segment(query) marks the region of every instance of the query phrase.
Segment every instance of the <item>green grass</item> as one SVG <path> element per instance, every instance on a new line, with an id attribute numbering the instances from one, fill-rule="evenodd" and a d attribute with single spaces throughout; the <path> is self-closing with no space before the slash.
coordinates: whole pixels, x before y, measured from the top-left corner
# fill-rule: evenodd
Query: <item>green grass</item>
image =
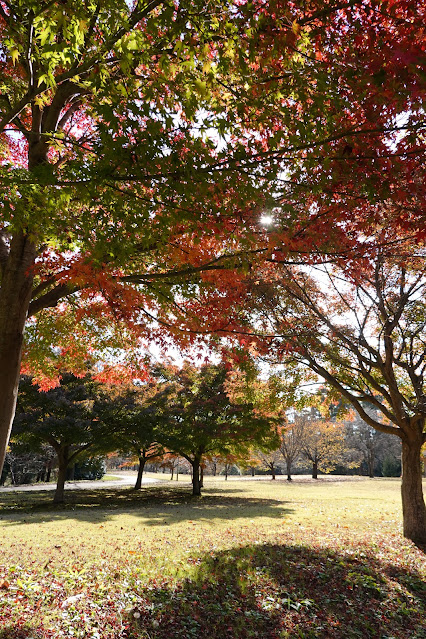
<path id="1" fill-rule="evenodd" d="M 51 505 L 51 492 L 0 493 L 0 639 L 66 637 L 113 639 L 165 639 L 201 637 L 208 639 L 294 639 L 336 639 L 345 638 L 415 639 L 426 638 L 425 606 L 425 554 L 401 536 L 400 481 L 389 479 L 338 482 L 230 481 L 207 479 L 203 497 L 193 499 L 185 482 L 171 482 L 147 486 L 139 493 L 126 488 L 68 491 L 66 506 L 59 507 Z"/>

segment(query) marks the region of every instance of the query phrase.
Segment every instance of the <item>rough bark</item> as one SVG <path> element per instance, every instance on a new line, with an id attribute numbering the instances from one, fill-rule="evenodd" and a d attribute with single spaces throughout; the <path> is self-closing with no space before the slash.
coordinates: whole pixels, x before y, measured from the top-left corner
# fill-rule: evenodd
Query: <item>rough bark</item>
<path id="1" fill-rule="evenodd" d="M 415 437 L 405 438 L 402 443 L 402 482 L 401 486 L 403 517 L 403 528 L 404 536 L 416 543 L 422 545 L 426 545 L 426 510 L 422 487 L 422 476 L 420 452 L 423 440 L 421 436 Z"/>
<path id="2" fill-rule="evenodd" d="M 0 295 L 0 471 L 3 467 L 4 461 L 15 412 L 21 362 L 24 329 L 31 295 L 33 280 L 32 268 L 36 257 L 36 251 L 34 243 L 28 236 L 21 232 L 16 234 L 11 243 L 10 250 L 2 272 Z"/>
<path id="3" fill-rule="evenodd" d="M 137 479 L 136 480 L 135 486 L 135 490 L 137 490 L 141 489 L 142 483 L 142 479 L 146 460 L 143 456 L 139 456 L 138 460 L 139 462 Z"/>
<path id="4" fill-rule="evenodd" d="M 318 463 L 317 461 L 313 461 L 312 472 L 312 477 L 313 479 L 317 479 L 318 477 Z"/>

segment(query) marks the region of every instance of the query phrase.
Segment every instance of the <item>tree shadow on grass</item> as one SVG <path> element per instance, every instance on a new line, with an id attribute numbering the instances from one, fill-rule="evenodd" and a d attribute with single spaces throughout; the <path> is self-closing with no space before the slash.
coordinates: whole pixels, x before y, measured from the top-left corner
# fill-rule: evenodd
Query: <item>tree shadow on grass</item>
<path id="1" fill-rule="evenodd" d="M 28 624 L 27 623 L 24 625 L 9 625 L 3 628 L 2 629 L 0 625 L 0 639 L 44 639 L 48 637 L 54 637 L 50 634 L 46 634 L 42 630 L 39 632 Z"/>
<path id="2" fill-rule="evenodd" d="M 426 591 L 424 581 L 415 570 L 402 570 L 363 552 L 317 550 L 307 546 L 265 545 L 253 545 L 220 552 L 194 561 L 194 575 L 178 584 L 154 587 L 140 593 L 142 602 L 129 614 L 130 624 L 126 638 L 133 639 L 148 637 L 155 639 L 201 637 L 208 639 L 358 639 L 418 639 L 426 637 L 425 604 Z"/>
<path id="3" fill-rule="evenodd" d="M 68 502 L 57 506 L 47 499 L 45 493 L 25 493 L 25 500 L 22 492 L 18 499 L 10 499 L 11 493 L 7 493 L 7 500 L 1 498 L 5 496 L 0 494 L 0 511 L 3 524 L 18 525 L 29 521 L 33 523 L 69 519 L 97 523 L 110 519 L 119 511 L 146 518 L 145 525 L 152 526 L 172 525 L 186 520 L 199 521 L 239 519 L 252 519 L 258 516 L 274 518 L 282 517 L 293 511 L 285 506 L 286 502 L 279 500 L 234 496 L 241 491 L 230 489 L 219 493 L 213 489 L 206 489 L 202 497 L 192 497 L 189 491 L 181 488 L 156 486 L 137 491 L 129 489 L 73 490 L 68 493 Z"/>

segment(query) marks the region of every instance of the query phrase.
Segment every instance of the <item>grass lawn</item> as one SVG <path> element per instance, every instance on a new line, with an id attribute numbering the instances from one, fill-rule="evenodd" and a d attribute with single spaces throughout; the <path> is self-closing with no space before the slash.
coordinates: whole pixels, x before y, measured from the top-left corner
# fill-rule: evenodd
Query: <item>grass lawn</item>
<path id="1" fill-rule="evenodd" d="M 189 486 L 180 481 L 149 485 L 137 493 L 126 488 L 69 491 L 66 507 L 53 507 L 49 492 L 0 492 L 0 639 L 33 639 L 69 637 L 100 639 L 252 639 L 357 639 L 426 639 L 426 565 L 424 553 L 401 536 L 400 481 L 391 479 L 302 482 L 206 479 L 203 497 L 191 498 Z"/>

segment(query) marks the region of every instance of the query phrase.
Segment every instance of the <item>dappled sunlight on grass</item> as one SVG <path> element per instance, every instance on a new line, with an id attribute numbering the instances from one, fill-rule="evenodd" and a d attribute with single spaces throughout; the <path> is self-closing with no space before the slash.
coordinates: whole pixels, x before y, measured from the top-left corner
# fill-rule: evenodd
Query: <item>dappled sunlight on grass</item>
<path id="1" fill-rule="evenodd" d="M 346 637 L 420 637 L 422 599 L 426 593 L 424 582 L 416 570 L 401 569 L 377 558 L 356 547 L 339 547 L 335 550 L 304 545 L 263 544 L 245 546 L 207 555 L 196 560 L 196 567 L 189 578 L 169 586 L 157 585 L 140 593 L 140 602 L 133 609 L 133 618 L 128 637 L 146 636 L 184 638 L 194 633 L 211 638 L 235 637 L 241 639 L 252 637 L 266 637 L 270 639 L 286 637 L 303 637 L 315 639 L 328 639 Z"/>
<path id="2" fill-rule="evenodd" d="M 54 506 L 44 493 L 0 493 L 1 512 L 0 607 L 0 639 L 45 639 L 62 635 L 84 639 L 177 639 L 203 636 L 207 639 L 284 639 L 312 639 L 369 638 L 419 639 L 425 637 L 421 584 L 426 575 L 425 555 L 400 535 L 400 483 L 386 480 L 307 483 L 207 480 L 202 498 L 192 498 L 189 487 L 179 483 L 150 485 L 137 492 L 126 487 L 69 491 L 66 506 Z"/>

